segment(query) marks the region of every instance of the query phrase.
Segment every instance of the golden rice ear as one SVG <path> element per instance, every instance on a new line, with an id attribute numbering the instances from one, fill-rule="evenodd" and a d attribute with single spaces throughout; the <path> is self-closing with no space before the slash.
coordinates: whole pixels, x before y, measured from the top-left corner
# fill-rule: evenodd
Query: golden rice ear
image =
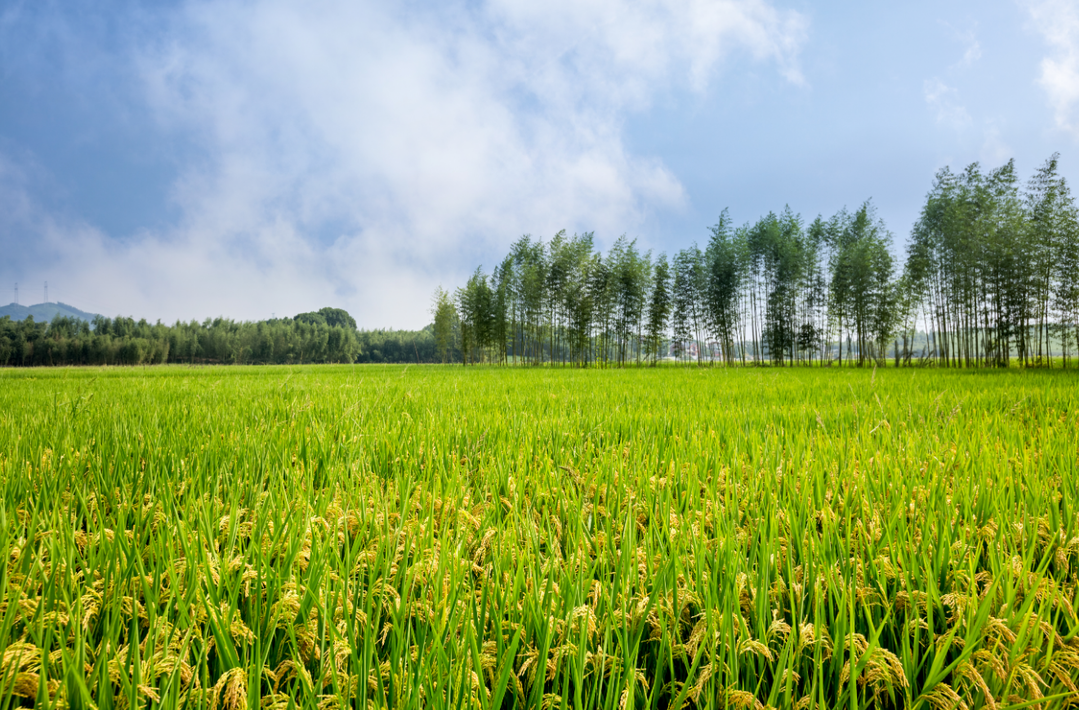
<path id="1" fill-rule="evenodd" d="M 211 710 L 248 710 L 247 699 L 247 673 L 245 669 L 237 667 L 224 673 L 210 690 Z"/>
<path id="2" fill-rule="evenodd" d="M 262 696 L 260 703 L 260 710 L 286 710 L 289 706 L 290 702 L 294 702 L 292 698 L 286 694 L 282 693 L 272 692 Z"/>
<path id="3" fill-rule="evenodd" d="M 40 669 L 42 661 L 41 649 L 29 642 L 17 642 L 8 646 L 0 657 L 0 677 L 5 677 L 17 672 L 26 672 L 35 673 Z"/>
<path id="4" fill-rule="evenodd" d="M 969 710 L 969 707 L 961 696 L 948 684 L 943 682 L 938 684 L 929 692 L 919 696 L 919 700 L 923 700 L 929 704 L 934 710 Z"/>
<path id="5" fill-rule="evenodd" d="M 35 699 L 38 694 L 40 683 L 40 677 L 38 673 L 26 672 L 19 672 L 14 675 L 14 680 L 11 686 L 11 692 L 13 696 L 31 699 Z"/>
<path id="6" fill-rule="evenodd" d="M 965 661 L 956 668 L 956 676 L 963 681 L 966 681 L 967 686 L 980 692 L 985 701 L 986 707 L 990 710 L 997 710 L 997 702 L 986 681 L 979 671 L 969 661 Z M 970 696 L 974 693 L 968 693 Z"/>
<path id="7" fill-rule="evenodd" d="M 764 710 L 764 704 L 759 701 L 753 693 L 747 691 L 736 689 L 727 689 L 722 692 L 722 698 L 726 703 L 727 706 L 739 710 Z"/>

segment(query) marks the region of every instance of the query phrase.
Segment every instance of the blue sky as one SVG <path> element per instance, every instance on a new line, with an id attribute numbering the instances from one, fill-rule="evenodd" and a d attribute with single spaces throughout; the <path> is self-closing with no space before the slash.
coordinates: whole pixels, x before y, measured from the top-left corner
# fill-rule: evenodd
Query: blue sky
<path id="1" fill-rule="evenodd" d="M 355 0 L 179 2 L 0 0 L 0 302 L 10 301 L 17 281 L 23 305 L 42 301 L 45 280 L 51 297 L 90 311 L 172 321 L 219 316 L 253 320 L 332 305 L 348 309 L 363 327 L 422 327 L 435 286 L 458 286 L 479 263 L 489 269 L 521 234 L 594 231 L 601 248 L 625 233 L 645 249 L 672 252 L 704 240 L 723 207 L 741 224 L 788 205 L 808 220 L 872 199 L 901 251 L 936 170 L 978 162 L 992 168 L 1013 157 L 1024 179 L 1053 152 L 1061 152 L 1064 176 L 1079 179 L 1079 3 L 1050 0 L 1003 2 L 795 2 L 755 0 L 644 2 L 581 0 L 369 3 Z"/>

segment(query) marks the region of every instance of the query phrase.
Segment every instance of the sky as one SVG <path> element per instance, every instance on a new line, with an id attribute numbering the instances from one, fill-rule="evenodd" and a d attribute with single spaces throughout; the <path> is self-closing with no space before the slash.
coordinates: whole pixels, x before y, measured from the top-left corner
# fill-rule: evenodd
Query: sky
<path id="1" fill-rule="evenodd" d="M 1013 158 L 1024 181 L 1055 151 L 1068 181 L 1079 181 L 1079 2 L 1060 0 L 849 2 L 762 0 L 612 0 L 266 1 L 0 0 L 0 301 L 29 305 L 50 298 L 92 312 L 171 322 L 220 316 L 253 321 L 331 306 L 347 309 L 363 328 L 419 328 L 429 322 L 432 292 L 461 286 L 477 265 L 489 272 L 518 237 L 591 232 L 603 250 L 624 234 L 644 250 L 671 254 L 696 242 L 703 245 L 724 207 L 738 225 L 789 206 L 807 221 L 872 200 L 900 255 L 937 170 L 979 162 L 988 170 Z"/>

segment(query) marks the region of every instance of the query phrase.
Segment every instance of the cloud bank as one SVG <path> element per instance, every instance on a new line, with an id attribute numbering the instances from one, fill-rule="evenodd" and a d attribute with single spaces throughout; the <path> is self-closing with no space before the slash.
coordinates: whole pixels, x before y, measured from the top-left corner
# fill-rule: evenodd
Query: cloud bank
<path id="1" fill-rule="evenodd" d="M 801 84 L 798 56 L 808 29 L 803 16 L 759 0 L 741 0 L 628 3 L 620 0 L 553 0 L 539 5 L 507 1 L 428 5 L 322 0 L 303 2 L 190 1 L 150 22 L 154 30 L 131 44 L 139 92 L 164 135 L 180 135 L 197 148 L 183 163 L 170 193 L 182 216 L 170 229 L 115 238 L 71 217 L 64 222 L 35 205 L 16 176 L 0 182 L 4 200 L 21 206 L 6 218 L 32 237 L 30 249 L 71 292 L 85 289 L 116 311 L 169 319 L 217 315 L 254 319 L 329 304 L 347 307 L 363 326 L 417 327 L 426 322 L 430 293 L 439 282 L 455 286 L 476 264 L 500 254 L 520 234 L 594 230 L 601 240 L 613 239 L 653 214 L 685 208 L 683 184 L 657 159 L 628 150 L 622 129 L 626 115 L 647 109 L 658 95 L 674 90 L 705 92 L 721 76 L 728 56 L 773 66 L 786 82 Z"/>
<path id="2" fill-rule="evenodd" d="M 1039 83 L 1047 94 L 1054 113 L 1057 126 L 1079 137 L 1079 59 L 1079 7 L 1068 0 L 1042 0 L 1027 3 L 1027 8 L 1036 28 L 1044 37 L 1052 54 L 1041 61 Z"/>

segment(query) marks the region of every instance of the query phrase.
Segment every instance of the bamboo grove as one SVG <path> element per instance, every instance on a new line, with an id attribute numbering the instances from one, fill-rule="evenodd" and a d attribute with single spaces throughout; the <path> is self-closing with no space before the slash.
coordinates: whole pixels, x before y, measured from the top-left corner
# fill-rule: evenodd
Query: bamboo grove
<path id="1" fill-rule="evenodd" d="M 725 209 L 702 249 L 695 244 L 670 256 L 643 251 L 623 235 L 604 255 L 597 251 L 593 232 L 569 236 L 563 230 L 547 242 L 524 235 L 489 275 L 480 268 L 453 294 L 439 288 L 434 295 L 434 335 L 443 359 L 459 346 L 463 362 L 543 363 L 620 365 L 654 363 L 664 356 L 699 362 L 798 364 L 881 364 L 891 356 L 897 365 L 928 361 L 947 366 L 1051 365 L 1054 357 L 1067 361 L 1079 348 L 1079 213 L 1054 155 L 1022 186 L 1013 161 L 985 173 L 977 163 L 956 174 L 945 168 L 938 173 L 913 230 L 902 266 L 893 255 L 893 237 L 870 203 L 807 223 L 790 209 L 735 227 Z"/>

